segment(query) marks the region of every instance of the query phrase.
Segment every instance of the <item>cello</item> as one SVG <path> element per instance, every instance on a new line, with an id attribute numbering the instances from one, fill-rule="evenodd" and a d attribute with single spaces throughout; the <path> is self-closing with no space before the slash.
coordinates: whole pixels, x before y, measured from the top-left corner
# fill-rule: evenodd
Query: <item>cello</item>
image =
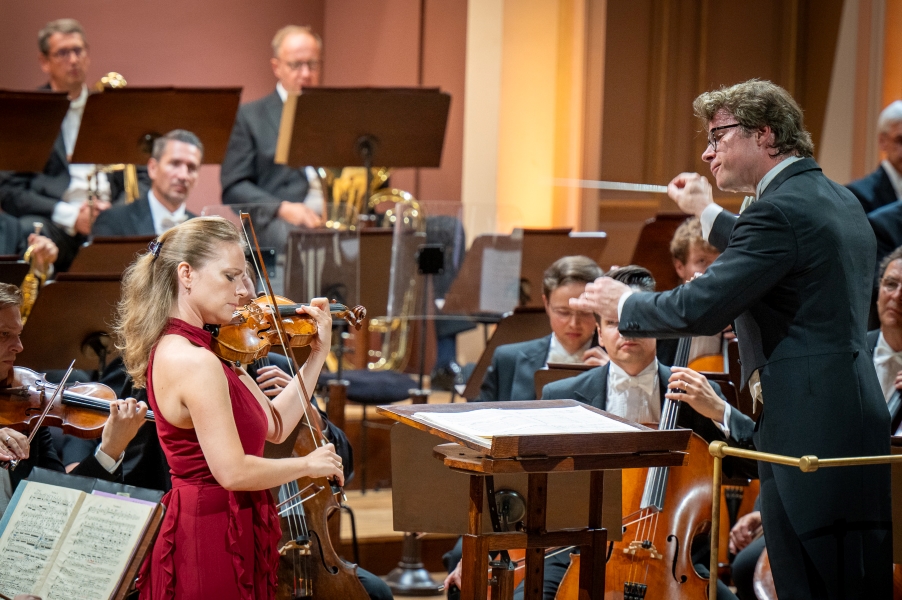
<path id="1" fill-rule="evenodd" d="M 711 499 L 713 460 L 708 451 L 708 444 L 693 432 L 688 449 L 688 462 L 680 468 L 629 469 L 622 472 L 622 502 L 625 515 L 622 521 L 622 540 L 613 544 L 607 565 L 605 599 L 639 600 L 660 598 L 706 600 L 709 580 L 699 575 L 694 568 L 691 552 L 693 539 L 710 529 L 712 513 Z M 579 555 L 572 555 L 571 563 L 559 587 L 556 598 L 564 600 L 576 600 L 579 588 Z M 680 402 L 665 398 L 659 429 L 676 429 Z M 691 338 L 680 338 L 674 366 L 685 366 L 688 361 Z"/>
<path id="2" fill-rule="evenodd" d="M 280 562 L 277 595 L 278 600 L 294 600 L 311 597 L 350 600 L 368 600 L 369 596 L 356 575 L 356 566 L 341 558 L 333 546 L 328 523 L 330 516 L 340 510 L 344 492 L 335 480 L 305 477 L 282 485 L 278 491 L 279 501 L 278 508 L 283 525 L 283 542 L 279 548 Z M 308 411 L 317 409 L 311 405 L 312 398 L 293 364 L 291 348 L 299 344 L 288 337 L 279 311 L 271 311 L 271 324 L 275 334 L 270 340 L 284 348 L 289 361 L 289 374 L 299 381 L 305 412 L 296 430 L 297 434 L 291 449 L 296 455 L 305 455 L 328 443 L 316 417 L 312 418 Z M 259 280 L 263 282 L 270 308 L 279 305 L 263 263 L 262 256 L 250 216 L 241 212 L 241 228 L 251 252 L 252 261 Z"/>

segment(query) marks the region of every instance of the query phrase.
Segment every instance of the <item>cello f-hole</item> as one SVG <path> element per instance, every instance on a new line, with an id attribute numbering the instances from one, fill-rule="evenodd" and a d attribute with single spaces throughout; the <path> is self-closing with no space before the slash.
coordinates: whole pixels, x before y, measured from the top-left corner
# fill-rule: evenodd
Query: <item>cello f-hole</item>
<path id="1" fill-rule="evenodd" d="M 675 545 L 675 549 L 673 554 L 672 569 L 672 575 L 675 581 L 681 584 L 685 583 L 687 580 L 687 576 L 683 575 L 678 578 L 676 574 L 676 569 L 680 546 L 680 540 L 675 534 L 671 534 L 665 539 L 669 542 L 673 542 Z"/>

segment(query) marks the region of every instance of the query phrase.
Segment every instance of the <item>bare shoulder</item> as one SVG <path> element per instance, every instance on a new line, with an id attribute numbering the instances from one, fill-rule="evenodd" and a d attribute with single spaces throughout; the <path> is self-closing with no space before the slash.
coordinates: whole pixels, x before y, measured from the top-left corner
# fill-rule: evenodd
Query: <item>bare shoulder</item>
<path id="1" fill-rule="evenodd" d="M 193 389 L 203 390 L 215 386 L 223 386 L 227 384 L 220 361 L 213 353 L 204 348 L 196 346 L 181 336 L 167 335 L 160 340 L 155 354 L 153 368 L 154 387 L 158 392 L 161 385 L 170 388 L 175 387 L 182 391 Z"/>

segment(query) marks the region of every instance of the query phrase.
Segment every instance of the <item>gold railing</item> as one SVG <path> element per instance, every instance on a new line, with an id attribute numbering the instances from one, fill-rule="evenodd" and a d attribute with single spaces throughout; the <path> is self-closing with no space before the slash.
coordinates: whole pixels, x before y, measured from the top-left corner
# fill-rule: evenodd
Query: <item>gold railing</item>
<path id="1" fill-rule="evenodd" d="M 812 473 L 821 468 L 902 463 L 902 454 L 894 455 L 821 459 L 810 454 L 799 458 L 729 447 L 724 441 L 714 441 L 709 446 L 709 452 L 714 458 L 712 500 L 711 555 L 710 569 L 709 600 L 716 600 L 716 585 L 718 569 L 720 506 L 722 479 L 722 460 L 727 456 L 750 459 L 799 468 L 803 473 Z"/>

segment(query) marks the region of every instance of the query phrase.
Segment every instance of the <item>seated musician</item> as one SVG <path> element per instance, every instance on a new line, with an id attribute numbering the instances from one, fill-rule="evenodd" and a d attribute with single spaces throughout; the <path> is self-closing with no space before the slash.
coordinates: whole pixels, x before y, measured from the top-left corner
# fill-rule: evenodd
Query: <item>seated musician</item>
<path id="1" fill-rule="evenodd" d="M 154 142 L 147 169 L 151 184 L 151 188 L 132 203 L 117 205 L 98 215 L 92 229 L 93 236 L 151 236 L 160 234 L 189 218 L 196 216 L 186 210 L 186 201 L 197 180 L 203 156 L 203 145 L 194 133 L 178 129 L 157 138 Z"/>
<path id="2" fill-rule="evenodd" d="M 690 217 L 679 226 L 671 240 L 670 251 L 674 267 L 682 283 L 686 283 L 699 274 L 704 274 L 710 264 L 714 262 L 720 254 L 718 250 L 709 244 L 703 237 L 700 223 L 697 217 Z M 725 336 L 734 337 L 730 328 L 725 332 L 711 336 L 701 336 L 693 337 L 690 352 L 689 360 L 690 364 L 697 358 L 705 356 L 723 355 Z M 709 369 L 720 371 L 723 365 L 716 369 Z"/>
<path id="3" fill-rule="evenodd" d="M 738 445 L 750 445 L 754 424 L 749 418 L 737 410 L 731 410 L 718 386 L 712 386 L 705 377 L 690 369 L 677 367 L 669 368 L 659 363 L 656 357 L 656 340 L 652 338 L 623 338 L 618 331 L 618 323 L 597 319 L 599 340 L 610 358 L 609 364 L 573 377 L 548 384 L 543 388 L 542 399 L 574 399 L 637 422 L 659 422 L 664 397 L 683 401 L 677 425 L 693 430 L 707 441 L 728 439 Z M 640 291 L 653 291 L 656 283 L 649 271 L 636 265 L 611 270 L 607 275 Z M 561 552 L 545 560 L 545 598 L 553 598 L 570 562 L 569 553 Z M 694 556 L 696 568 L 702 576 L 707 576 L 707 559 L 700 539 L 700 556 Z M 718 599 L 735 598 L 725 585 L 719 582 Z M 446 585 L 459 585 L 460 565 L 446 580 Z M 515 591 L 515 598 L 522 598 L 523 585 Z M 684 394 L 667 390 L 684 390 Z M 742 468 L 753 466 L 742 464 Z"/>
<path id="4" fill-rule="evenodd" d="M 0 211 L 0 256 L 22 256 L 28 248 L 32 247 L 32 257 L 34 266 L 37 271 L 46 275 L 52 271 L 52 267 L 58 256 L 58 246 L 48 237 L 34 233 L 33 228 L 25 228 L 21 221 Z"/>
<path id="5" fill-rule="evenodd" d="M 124 180 L 122 172 L 96 174 L 93 194 L 97 195 L 93 202 L 89 202 L 89 179 L 96 165 L 69 163 L 79 133 L 82 117 L 89 92 L 86 77 L 90 62 L 87 38 L 81 25 L 75 19 L 59 19 L 47 23 L 38 34 L 39 60 L 41 69 L 49 80 L 42 89 L 68 93 L 70 104 L 52 151 L 41 173 L 0 173 L 0 207 L 9 214 L 20 219 L 26 229 L 30 230 L 34 221 L 43 222 L 45 232 L 60 249 L 55 266 L 58 271 L 66 271 L 90 231 L 92 222 L 98 213 L 110 207 L 111 203 L 124 195 Z"/>
<path id="6" fill-rule="evenodd" d="M 111 402 L 111 413 L 103 430 L 101 442 L 95 454 L 87 458 L 72 471 L 77 474 L 109 480 L 121 479 L 122 472 L 120 467 L 126 447 L 144 421 L 147 410 L 147 404 L 130 399 Z M 0 469 L 0 516 L 4 511 L 19 482 L 27 477 L 33 467 L 37 466 L 58 471 L 65 471 L 55 449 L 49 431 L 46 427 L 41 427 L 29 445 L 26 435 L 9 428 L 0 428 L 0 461 L 18 460 L 22 461 L 14 471 Z M 17 354 L 23 350 L 20 338 L 22 323 L 19 311 L 23 298 L 18 288 L 12 285 L 0 283 L 0 390 L 21 385 L 13 368 Z"/>
<path id="7" fill-rule="evenodd" d="M 477 401 L 535 400 L 534 375 L 536 371 L 547 367 L 547 363 L 584 363 L 596 366 L 605 364 L 608 359 L 604 351 L 597 346 L 594 321 L 591 313 L 573 310 L 569 306 L 569 299 L 578 297 L 585 290 L 585 284 L 600 276 L 602 270 L 595 262 L 584 256 L 568 256 L 555 261 L 545 272 L 543 278 L 543 301 L 552 331 L 550 335 L 535 340 L 498 346 L 495 350 L 491 364 L 485 375 Z"/>

